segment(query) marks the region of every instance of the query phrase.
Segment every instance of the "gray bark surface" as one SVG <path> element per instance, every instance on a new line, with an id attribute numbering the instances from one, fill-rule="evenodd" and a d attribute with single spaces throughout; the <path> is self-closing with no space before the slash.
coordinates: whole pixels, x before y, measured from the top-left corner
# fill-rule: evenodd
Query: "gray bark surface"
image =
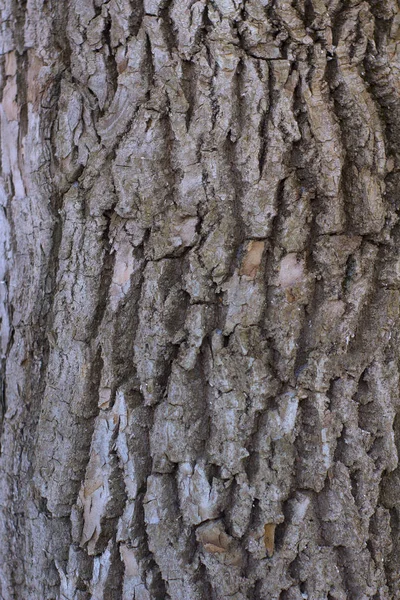
<path id="1" fill-rule="evenodd" d="M 400 8 L 396 0 L 70 0 L 0 0 L 1 179 L 0 184 L 0 596 L 1 600 L 400 600 L 400 405 L 399 382 L 400 334 Z"/>

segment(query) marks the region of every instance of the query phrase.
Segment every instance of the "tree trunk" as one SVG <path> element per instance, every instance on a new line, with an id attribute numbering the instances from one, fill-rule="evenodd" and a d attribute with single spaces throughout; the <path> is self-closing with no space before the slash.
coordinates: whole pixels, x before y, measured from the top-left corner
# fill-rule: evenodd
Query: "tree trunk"
<path id="1" fill-rule="evenodd" d="M 1 0 L 1 80 L 0 291 L 2 390 L 0 413 L 0 596 L 2 600 L 329 600 L 400 599 L 400 406 L 399 383 L 400 333 L 400 85 L 400 9 L 396 0 L 143 0 Z"/>

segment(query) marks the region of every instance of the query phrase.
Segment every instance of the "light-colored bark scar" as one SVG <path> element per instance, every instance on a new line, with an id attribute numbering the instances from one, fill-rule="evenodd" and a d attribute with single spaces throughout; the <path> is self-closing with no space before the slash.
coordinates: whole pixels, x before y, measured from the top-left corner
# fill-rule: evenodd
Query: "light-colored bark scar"
<path id="1" fill-rule="evenodd" d="M 135 550 L 133 548 L 129 548 L 126 544 L 122 543 L 120 546 L 120 554 L 125 566 L 125 573 L 128 578 L 138 577 L 139 573 L 139 567 L 137 559 L 135 554 Z"/>
<path id="2" fill-rule="evenodd" d="M 16 121 L 18 118 L 17 89 L 17 82 L 16 77 L 17 65 L 15 52 L 14 51 L 7 54 L 6 57 L 5 68 L 7 79 L 6 83 L 3 89 L 2 104 L 3 109 L 8 121 Z"/>
<path id="3" fill-rule="evenodd" d="M 248 244 L 246 249 L 246 253 L 243 259 L 239 274 L 239 275 L 248 277 L 251 279 L 255 279 L 259 269 L 265 245 L 265 242 L 252 240 Z"/>
<path id="4" fill-rule="evenodd" d="M 285 256 L 282 260 L 280 265 L 280 269 L 278 279 L 278 285 L 284 289 L 300 284 L 304 280 L 305 274 L 305 267 L 304 260 L 300 259 L 300 261 L 295 253 L 290 253 Z"/>
<path id="5" fill-rule="evenodd" d="M 218 556 L 227 564 L 234 565 L 239 565 L 242 560 L 242 554 L 240 549 L 235 542 L 234 539 L 225 532 L 223 525 L 221 521 L 214 521 L 199 527 L 197 531 L 197 538 L 202 544 L 205 552 Z"/>
<path id="6" fill-rule="evenodd" d="M 134 270 L 134 258 L 132 252 L 132 248 L 128 242 L 124 241 L 117 246 L 117 250 L 112 282 L 110 289 L 110 303 L 112 311 L 116 309 L 120 301 L 124 298 L 130 287 L 130 278 Z"/>
<path id="7" fill-rule="evenodd" d="M 40 77 L 40 73 L 43 66 L 44 68 L 44 64 L 40 57 L 39 57 L 32 52 L 29 52 L 29 64 L 27 78 L 27 98 L 28 102 L 32 103 L 36 111 L 38 109 L 41 97 L 42 97 L 42 83 Z"/>

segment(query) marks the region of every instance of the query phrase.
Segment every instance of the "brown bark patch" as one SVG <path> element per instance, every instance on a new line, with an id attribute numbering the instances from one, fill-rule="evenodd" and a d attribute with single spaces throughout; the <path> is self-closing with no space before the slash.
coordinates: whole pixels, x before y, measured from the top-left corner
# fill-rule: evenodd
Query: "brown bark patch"
<path id="1" fill-rule="evenodd" d="M 273 556 L 275 548 L 275 535 L 276 523 L 268 523 L 264 525 L 264 544 L 266 549 L 267 555 L 270 559 Z"/>
<path id="2" fill-rule="evenodd" d="M 219 523 L 211 523 L 199 529 L 198 534 L 199 541 L 203 544 L 205 550 L 210 553 L 226 553 L 229 549 L 230 543 L 230 539 L 228 535 L 223 531 Z"/>
<path id="3" fill-rule="evenodd" d="M 265 242 L 252 240 L 248 243 L 246 251 L 240 270 L 239 274 L 242 276 L 246 276 L 251 279 L 255 279 L 259 269 L 265 245 Z"/>

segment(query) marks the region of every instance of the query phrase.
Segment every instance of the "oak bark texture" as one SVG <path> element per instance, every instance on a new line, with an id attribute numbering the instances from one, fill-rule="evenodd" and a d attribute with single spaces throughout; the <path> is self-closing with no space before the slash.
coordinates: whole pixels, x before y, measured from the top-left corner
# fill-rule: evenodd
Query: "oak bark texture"
<path id="1" fill-rule="evenodd" d="M 0 314 L 1 318 L 0 593 L 1 600 L 299 600 L 400 599 L 400 397 L 399 393 L 400 301 L 400 9 L 396 0 L 69 0 L 1 0 L 1 61 Z"/>

